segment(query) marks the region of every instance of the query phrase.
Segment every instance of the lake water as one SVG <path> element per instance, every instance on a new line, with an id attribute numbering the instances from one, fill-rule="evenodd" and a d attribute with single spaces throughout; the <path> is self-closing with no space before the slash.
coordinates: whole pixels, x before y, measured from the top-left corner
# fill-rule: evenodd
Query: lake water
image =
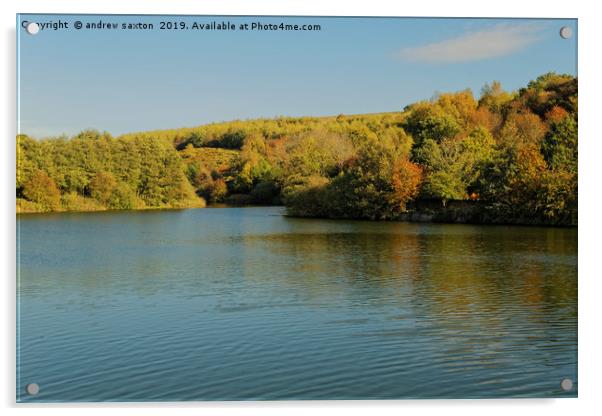
<path id="1" fill-rule="evenodd" d="M 286 218 L 281 207 L 260 207 L 134 212 L 70 213 L 19 216 L 19 264 L 17 401 L 126 401 L 320 399 L 472 398 L 487 397 L 575 397 L 577 389 L 577 229 L 340 221 Z M 40 387 L 38 396 L 26 396 L 25 385 L 36 382 Z M 575 387 L 567 393 L 559 388 L 562 378 L 572 378 Z"/>

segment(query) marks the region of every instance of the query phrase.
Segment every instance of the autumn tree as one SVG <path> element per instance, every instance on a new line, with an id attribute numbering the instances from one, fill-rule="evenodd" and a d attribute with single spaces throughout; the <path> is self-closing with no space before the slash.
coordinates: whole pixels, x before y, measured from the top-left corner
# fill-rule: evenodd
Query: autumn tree
<path id="1" fill-rule="evenodd" d="M 43 211 L 49 211 L 56 210 L 60 205 L 60 193 L 54 181 L 43 170 L 35 170 L 23 186 L 23 194 L 27 199 L 40 205 Z"/>
<path id="2" fill-rule="evenodd" d="M 577 203 L 577 78 L 548 72 L 516 92 L 504 91 L 499 82 L 485 85 L 477 101 L 470 90 L 436 94 L 432 99 L 409 105 L 402 112 L 324 117 L 286 117 L 214 123 L 196 127 L 135 133 L 114 137 L 105 132 L 86 130 L 74 136 L 37 140 L 23 135 L 17 136 L 17 164 L 16 194 L 23 211 L 71 209 L 116 209 L 200 206 L 203 198 L 212 202 L 231 201 L 266 204 L 283 202 L 291 213 L 334 218 L 396 219 L 407 209 L 420 209 L 412 200 L 433 199 L 441 201 L 472 199 L 482 218 L 498 222 L 526 221 L 563 224 L 576 223 Z M 442 213 L 454 211 L 444 207 Z"/>
<path id="3" fill-rule="evenodd" d="M 391 179 L 392 185 L 392 193 L 390 199 L 390 203 L 397 206 L 400 211 L 405 211 L 407 203 L 413 199 L 418 195 L 419 190 L 422 180 L 422 168 L 406 159 L 396 160 L 393 166 Z"/>

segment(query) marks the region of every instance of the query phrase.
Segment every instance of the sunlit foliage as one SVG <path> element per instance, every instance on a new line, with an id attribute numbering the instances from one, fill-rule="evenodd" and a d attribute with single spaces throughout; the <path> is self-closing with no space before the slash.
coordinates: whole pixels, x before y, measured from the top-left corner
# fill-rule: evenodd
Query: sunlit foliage
<path id="1" fill-rule="evenodd" d="M 85 131 L 70 139 L 62 138 L 35 140 L 25 136 L 19 136 L 17 146 L 17 196 L 42 205 L 44 211 L 57 210 L 85 209 L 89 206 L 101 206 L 105 209 L 120 209 L 201 206 L 204 201 L 195 195 L 194 189 L 186 178 L 181 157 L 169 142 L 136 136 L 114 139 L 107 133 Z M 96 204 L 82 203 L 81 198 L 92 199 Z"/>
<path id="2" fill-rule="evenodd" d="M 516 92 L 506 92 L 498 81 L 485 85 L 477 99 L 470 90 L 435 95 L 432 99 L 409 105 L 402 112 L 328 117 L 285 117 L 215 123 L 197 127 L 135 133 L 113 138 L 107 133 L 85 131 L 72 138 L 61 137 L 39 141 L 22 135 L 17 138 L 17 198 L 20 212 L 201 206 L 204 201 L 237 204 L 285 204 L 292 215 L 340 218 L 397 219 L 424 206 L 446 213 L 460 202 L 470 205 L 474 221 L 575 224 L 577 215 L 577 79 L 571 76 L 547 73 Z"/>

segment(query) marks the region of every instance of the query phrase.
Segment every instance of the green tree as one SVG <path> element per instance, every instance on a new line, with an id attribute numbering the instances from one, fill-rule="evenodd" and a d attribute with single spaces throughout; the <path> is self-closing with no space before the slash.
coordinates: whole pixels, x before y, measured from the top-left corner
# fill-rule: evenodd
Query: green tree
<path id="1" fill-rule="evenodd" d="M 106 203 L 107 207 L 113 209 L 133 209 L 138 207 L 141 205 L 136 195 L 133 191 L 130 186 L 123 182 L 119 182 L 113 189 Z"/>
<path id="2" fill-rule="evenodd" d="M 434 115 L 429 115 L 423 118 L 416 118 L 410 117 L 407 121 L 404 127 L 412 136 L 416 147 L 420 147 L 425 140 L 432 140 L 439 143 L 445 139 L 452 138 L 461 132 L 461 128 L 457 121 L 452 117 L 448 115 L 442 115 L 438 116 Z"/>
<path id="3" fill-rule="evenodd" d="M 108 205 L 110 199 L 114 191 L 117 186 L 117 182 L 113 175 L 107 172 L 98 172 L 91 181 L 89 185 L 89 190 L 90 196 L 98 201 L 104 205 Z"/>
<path id="4" fill-rule="evenodd" d="M 541 151 L 550 168 L 566 170 L 573 173 L 577 173 L 578 147 L 578 131 L 577 122 L 575 118 L 571 116 L 562 119 L 558 122 L 552 124 L 542 143 Z"/>
<path id="5" fill-rule="evenodd" d="M 423 144 L 415 153 L 414 160 L 425 168 L 425 176 L 421 191 L 422 196 L 426 198 L 439 199 L 445 207 L 447 200 L 463 199 L 467 192 L 467 184 L 464 179 L 464 163 L 461 143 L 456 140 L 450 139 L 443 141 L 439 144 L 431 139 L 427 139 Z"/>

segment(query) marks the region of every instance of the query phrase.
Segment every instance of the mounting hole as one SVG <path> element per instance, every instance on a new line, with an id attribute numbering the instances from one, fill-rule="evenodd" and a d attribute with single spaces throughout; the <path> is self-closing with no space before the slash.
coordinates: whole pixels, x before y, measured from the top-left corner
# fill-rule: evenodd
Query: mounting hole
<path id="1" fill-rule="evenodd" d="M 571 391 L 573 388 L 573 383 L 571 379 L 567 378 L 566 378 L 562 380 L 560 386 L 563 391 Z"/>
<path id="2" fill-rule="evenodd" d="M 27 33 L 31 35 L 35 35 L 39 32 L 40 28 L 38 24 L 34 22 L 31 22 L 26 25 L 26 29 Z"/>
<path id="3" fill-rule="evenodd" d="M 35 383 L 31 383 L 26 386 L 26 390 L 27 394 L 32 395 L 37 395 L 39 392 L 39 385 Z"/>
<path id="4" fill-rule="evenodd" d="M 571 28 L 567 26 L 563 26 L 560 30 L 559 35 L 564 39 L 568 39 L 572 37 L 572 28 Z"/>

